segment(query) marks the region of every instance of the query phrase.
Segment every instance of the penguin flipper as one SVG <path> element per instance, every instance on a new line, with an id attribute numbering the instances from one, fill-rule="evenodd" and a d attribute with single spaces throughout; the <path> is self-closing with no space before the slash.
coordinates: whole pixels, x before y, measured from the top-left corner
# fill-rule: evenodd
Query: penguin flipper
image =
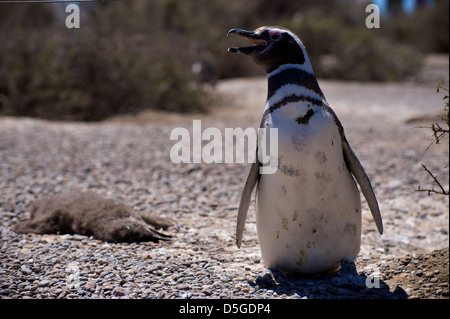
<path id="1" fill-rule="evenodd" d="M 365 171 L 356 155 L 353 151 L 345 138 L 344 137 L 343 146 L 343 151 L 346 164 L 348 168 L 360 186 L 362 192 L 367 202 L 370 209 L 375 222 L 379 233 L 382 234 L 383 232 L 383 226 L 382 219 L 377 200 L 375 195 L 370 181 Z"/>
<path id="2" fill-rule="evenodd" d="M 241 198 L 238 211 L 237 225 L 236 230 L 236 243 L 239 249 L 242 242 L 243 233 L 247 215 L 248 210 L 251 200 L 251 196 L 254 188 L 259 178 L 259 167 L 260 165 L 257 159 L 256 162 L 252 164 L 249 174 L 247 178 Z"/>

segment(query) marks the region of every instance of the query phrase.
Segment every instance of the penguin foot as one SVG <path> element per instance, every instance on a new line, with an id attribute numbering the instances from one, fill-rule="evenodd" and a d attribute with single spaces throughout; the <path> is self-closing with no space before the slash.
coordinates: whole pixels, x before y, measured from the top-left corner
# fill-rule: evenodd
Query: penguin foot
<path id="1" fill-rule="evenodd" d="M 341 262 L 341 268 L 337 272 L 335 276 L 331 279 L 331 283 L 335 286 L 340 287 L 344 287 L 357 290 L 365 287 L 365 281 L 363 277 L 359 275 L 357 271 L 355 262 L 344 259 Z"/>
<path id="2" fill-rule="evenodd" d="M 255 281 L 256 284 L 262 286 L 274 286 L 279 285 L 285 282 L 286 276 L 284 272 L 278 269 L 273 268 L 270 268 L 266 269 L 265 274 L 261 276 L 258 276 Z"/>
<path id="3" fill-rule="evenodd" d="M 341 262 L 341 267 L 338 271 L 338 275 L 351 276 L 358 276 L 358 275 L 355 262 L 345 259 L 344 258 Z"/>
<path id="4" fill-rule="evenodd" d="M 272 277 L 273 281 L 278 285 L 284 283 L 286 279 L 286 273 L 278 269 L 273 268 L 269 268 L 268 271 L 268 272 Z"/>

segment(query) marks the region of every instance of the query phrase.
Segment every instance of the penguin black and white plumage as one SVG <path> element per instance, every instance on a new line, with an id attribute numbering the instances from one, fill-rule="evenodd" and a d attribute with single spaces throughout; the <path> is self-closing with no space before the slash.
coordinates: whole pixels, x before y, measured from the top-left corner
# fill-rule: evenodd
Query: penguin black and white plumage
<path id="1" fill-rule="evenodd" d="M 256 185 L 256 219 L 258 236 L 263 262 L 266 267 L 294 273 L 317 273 L 334 269 L 343 261 L 353 262 L 359 253 L 361 238 L 361 207 L 360 196 L 355 180 L 359 185 L 371 211 L 379 233 L 383 232 L 382 220 L 376 197 L 369 179 L 347 140 L 341 123 L 328 103 L 318 84 L 313 66 L 302 42 L 293 32 L 280 27 L 261 27 L 252 32 L 233 28 L 227 33 L 242 37 L 252 42 L 252 46 L 228 49 L 230 52 L 243 53 L 249 56 L 268 73 L 268 94 L 260 128 L 278 128 L 278 165 L 275 174 L 260 174 L 261 163 L 257 160 L 252 166 L 244 188 L 239 208 L 236 236 L 237 247 L 241 245 L 245 221 L 253 190 Z"/>

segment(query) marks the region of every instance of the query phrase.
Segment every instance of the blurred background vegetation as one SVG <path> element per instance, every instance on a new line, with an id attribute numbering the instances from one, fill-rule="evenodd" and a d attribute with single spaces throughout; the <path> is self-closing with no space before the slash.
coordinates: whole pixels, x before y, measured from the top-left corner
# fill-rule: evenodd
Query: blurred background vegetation
<path id="1" fill-rule="evenodd" d="M 413 14 L 397 13 L 381 20 L 381 29 L 366 29 L 365 22 L 367 15 L 365 8 L 370 1 L 352 0 L 256 0 L 249 1 L 203 0 L 189 1 L 181 0 L 128 0 L 79 4 L 81 15 L 81 29 L 69 29 L 65 28 L 66 4 L 0 4 L 0 115 L 32 116 L 58 120 L 98 121 L 116 114 L 135 113 L 147 108 L 181 112 L 207 111 L 208 99 L 201 83 L 214 84 L 218 79 L 264 74 L 246 59 L 227 53 L 227 47 L 236 45 L 239 40 L 226 38 L 227 31 L 232 28 L 254 29 L 261 25 L 280 25 L 291 29 L 301 37 L 308 50 L 319 78 L 362 81 L 402 81 L 415 74 L 421 67 L 424 55 L 431 53 L 449 53 L 448 17 L 449 0 L 435 0 L 433 5 L 422 8 Z"/>

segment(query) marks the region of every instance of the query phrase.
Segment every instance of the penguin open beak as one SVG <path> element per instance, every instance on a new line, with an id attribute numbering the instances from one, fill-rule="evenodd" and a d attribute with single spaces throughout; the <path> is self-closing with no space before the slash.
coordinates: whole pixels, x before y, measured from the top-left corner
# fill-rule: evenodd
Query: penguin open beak
<path id="1" fill-rule="evenodd" d="M 260 51 L 264 50 L 269 44 L 268 39 L 266 39 L 259 34 L 252 31 L 248 31 L 237 29 L 232 29 L 226 34 L 228 35 L 233 34 L 243 38 L 253 43 L 253 46 L 243 47 L 238 47 L 228 48 L 228 51 L 234 53 L 238 53 L 240 52 L 245 54 L 249 54 Z"/>

